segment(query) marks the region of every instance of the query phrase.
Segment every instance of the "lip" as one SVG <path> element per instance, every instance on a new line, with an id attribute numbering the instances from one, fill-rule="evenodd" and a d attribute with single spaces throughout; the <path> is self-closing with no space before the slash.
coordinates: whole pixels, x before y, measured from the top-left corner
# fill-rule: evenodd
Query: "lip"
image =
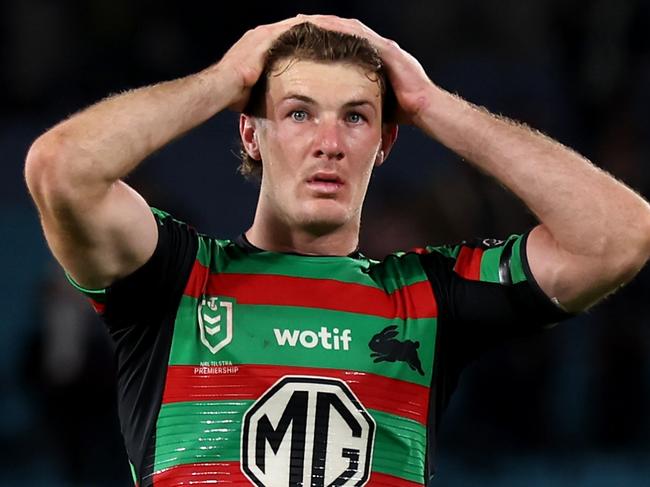
<path id="1" fill-rule="evenodd" d="M 345 184 L 343 180 L 335 173 L 321 171 L 314 174 L 307 179 L 306 182 L 309 188 L 319 193 L 328 194 L 332 194 L 338 192 Z"/>

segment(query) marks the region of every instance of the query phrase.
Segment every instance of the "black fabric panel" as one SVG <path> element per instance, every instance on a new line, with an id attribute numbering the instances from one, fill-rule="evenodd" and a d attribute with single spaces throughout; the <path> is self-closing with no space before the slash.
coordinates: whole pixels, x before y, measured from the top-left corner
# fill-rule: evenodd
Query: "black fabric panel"
<path id="1" fill-rule="evenodd" d="M 164 218 L 156 217 L 159 235 L 155 252 L 146 264 L 129 276 L 108 287 L 106 307 L 103 316 L 116 346 L 118 400 L 118 411 L 128 457 L 135 468 L 141 486 L 150 485 L 153 465 L 154 441 L 152 435 L 161 403 L 176 313 L 185 285 L 193 266 L 198 248 L 198 239 L 193 229 L 168 217 Z"/>
<path id="2" fill-rule="evenodd" d="M 437 434 L 441 418 L 458 383 L 461 371 L 482 353 L 499 344 L 536 333 L 550 325 L 573 316 L 556 307 L 534 281 L 523 255 L 525 271 L 529 280 L 512 285 L 507 278 L 503 284 L 466 280 L 453 271 L 456 260 L 434 252 L 420 256 L 421 263 L 431 283 L 438 309 L 437 329 L 429 412 L 427 467 L 427 480 L 431 480 L 435 471 L 434 463 Z M 506 278 L 511 274 L 504 269 L 499 272 Z M 525 240 L 522 244 L 522 251 L 525 246 Z M 511 254 L 510 249 L 503 253 Z"/>
<path id="3" fill-rule="evenodd" d="M 501 254 L 498 271 L 500 283 L 506 285 L 512 285 L 512 279 L 510 266 L 510 262 L 512 254 L 512 250 L 514 245 L 515 240 L 508 240 L 505 245 Z"/>

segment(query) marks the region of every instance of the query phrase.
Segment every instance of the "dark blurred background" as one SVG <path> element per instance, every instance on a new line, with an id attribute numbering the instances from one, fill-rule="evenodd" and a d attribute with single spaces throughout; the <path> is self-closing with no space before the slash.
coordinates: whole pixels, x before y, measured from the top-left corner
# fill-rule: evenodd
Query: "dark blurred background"
<path id="1" fill-rule="evenodd" d="M 67 285 L 47 249 L 22 177 L 24 156 L 32 140 L 56 122 L 111 93 L 186 75 L 213 63 L 249 28 L 296 14 L 321 12 L 357 17 L 416 56 L 439 85 L 489 109 L 527 123 L 574 148 L 648 198 L 650 194 L 650 2 L 643 0 L 380 1 L 225 3 L 188 0 L 173 3 L 120 0 L 12 0 L 0 4 L 0 255 L 4 264 L 0 309 L 0 486 L 126 486 L 131 484 L 116 417 L 111 348 L 103 328 L 83 299 Z M 545 334 L 493 350 L 466 370 L 442 426 L 436 486 L 650 486 L 650 382 L 649 269 L 645 269 L 633 282 L 588 313 L 567 322 Z M 374 175 L 365 212 L 361 246 L 369 256 L 379 257 L 394 249 L 458 241 L 473 237 L 502 237 L 529 229 L 536 221 L 515 198 L 454 155 L 409 127 L 403 127 L 393 155 Z M 256 186 L 238 177 L 236 115 L 222 114 L 155 154 L 128 179 L 152 204 L 194 224 L 199 230 L 224 238 L 237 235 L 250 224 L 256 200 Z"/>

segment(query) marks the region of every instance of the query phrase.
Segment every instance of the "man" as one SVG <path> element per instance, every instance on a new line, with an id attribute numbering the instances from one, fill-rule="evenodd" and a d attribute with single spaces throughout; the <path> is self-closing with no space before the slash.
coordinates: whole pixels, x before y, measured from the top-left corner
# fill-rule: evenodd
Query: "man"
<path id="1" fill-rule="evenodd" d="M 93 300 L 116 343 L 122 429 L 136 480 L 141 485 L 178 485 L 185 482 L 270 486 L 333 485 L 413 486 L 425 484 L 432 476 L 437 425 L 463 366 L 485 347 L 513 336 L 526 335 L 588 307 L 632 278 L 646 263 L 650 249 L 650 207 L 642 198 L 571 150 L 523 126 L 492 115 L 437 87 L 413 57 L 355 20 L 326 16 L 300 16 L 247 32 L 218 63 L 197 74 L 109 98 L 59 124 L 35 141 L 27 157 L 26 177 L 52 251 L 77 287 Z M 361 209 L 371 172 L 385 160 L 397 136 L 396 121 L 415 125 L 508 187 L 536 214 L 541 223 L 524 236 L 393 254 L 380 263 L 366 258 L 357 251 Z M 210 239 L 149 205 L 121 180 L 153 151 L 225 108 L 241 110 L 240 133 L 246 156 L 244 171 L 262 173 L 259 199 L 252 227 L 234 241 Z M 397 105 L 389 114 L 392 89 Z"/>

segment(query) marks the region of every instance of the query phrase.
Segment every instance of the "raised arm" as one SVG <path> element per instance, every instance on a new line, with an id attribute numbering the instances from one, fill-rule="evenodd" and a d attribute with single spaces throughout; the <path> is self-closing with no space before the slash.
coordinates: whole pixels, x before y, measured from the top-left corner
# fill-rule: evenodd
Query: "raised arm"
<path id="1" fill-rule="evenodd" d="M 96 104 L 60 123 L 37 139 L 28 152 L 25 169 L 26 182 L 39 211 L 46 238 L 55 257 L 80 285 L 91 288 L 101 288 L 130 273 L 145 263 L 154 251 L 157 241 L 157 228 L 152 214 L 142 197 L 121 180 L 150 154 L 227 107 L 240 110 L 245 105 L 250 90 L 262 71 L 265 52 L 275 38 L 299 19 L 287 20 L 248 31 L 224 56 L 218 63 L 198 73 L 180 79 L 142 88 L 111 97 Z"/>
<path id="2" fill-rule="evenodd" d="M 491 175 L 517 195 L 537 217 L 541 223 L 533 229 L 527 241 L 527 252 L 530 268 L 540 286 L 548 296 L 554 298 L 568 311 L 583 310 L 630 280 L 645 264 L 650 256 L 650 207 L 646 201 L 629 188 L 572 150 L 526 126 L 492 114 L 434 86 L 430 91 L 427 106 L 418 115 L 417 124 L 432 136 L 479 168 Z"/>
<path id="3" fill-rule="evenodd" d="M 485 109 L 475 106 L 435 85 L 427 76 L 420 64 L 394 42 L 380 36 L 356 20 L 350 20 L 327 16 L 309 18 L 324 27 L 367 37 L 378 49 L 386 65 L 400 108 L 400 121 L 413 123 L 429 135 L 499 181 L 519 197 L 542 223 L 532 230 L 527 242 L 527 253 L 531 270 L 542 289 L 569 311 L 582 310 L 630 280 L 645 264 L 650 256 L 650 205 L 635 192 L 567 147 L 521 124 L 491 114 Z"/>

